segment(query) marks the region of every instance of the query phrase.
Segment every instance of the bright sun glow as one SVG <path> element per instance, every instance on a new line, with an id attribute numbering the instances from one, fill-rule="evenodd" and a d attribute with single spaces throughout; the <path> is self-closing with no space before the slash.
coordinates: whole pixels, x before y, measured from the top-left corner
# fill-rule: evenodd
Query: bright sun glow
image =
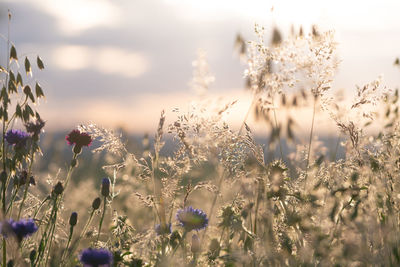
<path id="1" fill-rule="evenodd" d="M 34 5 L 56 18 L 58 26 L 63 33 L 69 35 L 74 35 L 82 33 L 82 32 L 91 28 L 100 26 L 105 27 L 114 27 L 119 24 L 120 13 L 118 7 L 112 1 L 104 0 L 40 0 L 42 1 L 29 0 Z"/>

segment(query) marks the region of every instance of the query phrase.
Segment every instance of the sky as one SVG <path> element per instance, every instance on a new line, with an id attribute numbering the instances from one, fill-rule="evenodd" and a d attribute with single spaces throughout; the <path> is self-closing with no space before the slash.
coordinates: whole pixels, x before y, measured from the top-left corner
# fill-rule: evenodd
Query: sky
<path id="1" fill-rule="evenodd" d="M 192 74 L 192 64 L 200 48 L 206 52 L 210 70 L 216 78 L 210 89 L 210 94 L 215 97 L 239 100 L 231 115 L 234 123 L 241 120 L 252 99 L 244 90 L 243 74 L 245 67 L 234 51 L 234 39 L 239 32 L 247 40 L 256 39 L 253 31 L 255 23 L 263 25 L 267 32 L 277 26 L 285 34 L 289 33 L 292 24 L 296 29 L 301 25 L 308 30 L 314 23 L 324 30 L 335 30 L 341 62 L 334 85 L 336 89 L 354 90 L 356 84 L 363 85 L 383 74 L 385 85 L 393 89 L 400 84 L 400 71 L 393 66 L 394 59 L 400 55 L 400 1 L 357 1 L 281 0 L 277 1 L 201 0 L 31 0 L 5 0 L 0 3 L 0 34 L 7 36 L 7 8 L 11 11 L 10 37 L 20 55 L 26 54 L 34 60 L 38 54 L 44 60 L 46 69 L 40 72 L 34 69 L 33 78 L 39 81 L 45 91 L 46 98 L 37 108 L 47 122 L 47 130 L 65 130 L 81 123 L 92 122 L 108 127 L 123 127 L 127 130 L 136 133 L 151 132 L 156 128 L 161 110 L 166 109 L 167 118 L 175 116 L 171 111 L 176 107 L 184 109 L 196 96 L 189 86 Z M 6 41 L 0 40 L 1 63 L 6 58 Z"/>

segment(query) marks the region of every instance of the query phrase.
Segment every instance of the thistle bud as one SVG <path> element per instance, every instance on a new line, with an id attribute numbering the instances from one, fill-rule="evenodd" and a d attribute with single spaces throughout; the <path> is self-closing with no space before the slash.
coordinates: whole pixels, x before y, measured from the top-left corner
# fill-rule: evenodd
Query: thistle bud
<path id="1" fill-rule="evenodd" d="M 82 146 L 76 144 L 73 148 L 73 153 L 78 154 L 80 154 L 82 150 Z"/>
<path id="2" fill-rule="evenodd" d="M 92 202 L 92 206 L 93 210 L 95 210 L 99 209 L 101 203 L 101 199 L 99 197 L 97 198 Z"/>
<path id="3" fill-rule="evenodd" d="M 72 226 L 72 227 L 76 225 L 77 223 L 78 216 L 77 212 L 72 212 L 70 217 L 69 222 L 70 226 Z"/>
<path id="4" fill-rule="evenodd" d="M 108 178 L 103 178 L 102 181 L 101 192 L 102 196 L 107 197 L 110 195 L 110 179 Z"/>
<path id="5" fill-rule="evenodd" d="M 30 253 L 29 257 L 32 264 L 35 260 L 36 258 L 36 250 L 32 250 Z"/>
<path id="6" fill-rule="evenodd" d="M 191 249 L 192 253 L 196 253 L 200 252 L 201 248 L 201 245 L 200 240 L 198 236 L 199 235 L 194 234 L 193 236 L 192 234 L 192 240 Z"/>
<path id="7" fill-rule="evenodd" d="M 59 195 L 61 195 L 63 193 L 64 189 L 64 188 L 61 182 L 59 182 L 54 186 L 53 190 L 54 194 Z"/>

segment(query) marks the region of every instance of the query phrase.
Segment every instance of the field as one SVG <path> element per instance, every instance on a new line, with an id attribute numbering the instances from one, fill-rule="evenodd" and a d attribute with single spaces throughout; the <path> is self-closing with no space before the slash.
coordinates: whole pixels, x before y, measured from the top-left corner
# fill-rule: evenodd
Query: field
<path id="1" fill-rule="evenodd" d="M 400 176 L 400 143 L 399 94 L 397 89 L 385 87 L 379 78 L 357 88 L 353 97 L 342 98 L 331 86 L 339 63 L 333 31 L 320 31 L 315 25 L 310 29 L 298 28 L 284 38 L 278 28 L 273 29 L 271 36 L 267 36 L 263 27 L 255 25 L 256 40 L 248 41 L 238 34 L 235 44 L 239 55 L 247 65 L 245 80 L 253 100 L 238 129 L 231 127 L 224 119 L 236 102 L 210 101 L 206 94 L 213 79 L 204 56 L 200 54 L 195 66 L 192 84 L 201 98 L 186 111 L 176 110 L 171 123 L 166 123 L 165 112 L 161 111 L 156 132 L 133 141 L 122 133 L 93 124 L 77 124 L 76 128 L 61 134 L 62 138 L 45 136 L 46 120 L 40 116 L 37 101 L 45 96 L 45 89 L 32 78 L 32 68 L 39 72 L 47 67 L 39 56 L 23 56 L 11 40 L 7 40 L 7 64 L 1 67 L 0 119 L 2 123 L 1 156 L 1 266 L 296 266 L 400 266 Z M 331 129 L 334 145 L 329 147 L 315 133 L 316 116 L 324 116 L 335 126 Z M 261 139 L 254 133 L 248 119 L 251 114 L 268 130 L 268 138 Z M 311 127 L 306 133 L 298 133 L 296 129 L 305 119 Z M 303 109 L 311 110 L 311 116 L 302 119 L 295 115 Z M 394 67 L 400 66 L 398 58 Z"/>

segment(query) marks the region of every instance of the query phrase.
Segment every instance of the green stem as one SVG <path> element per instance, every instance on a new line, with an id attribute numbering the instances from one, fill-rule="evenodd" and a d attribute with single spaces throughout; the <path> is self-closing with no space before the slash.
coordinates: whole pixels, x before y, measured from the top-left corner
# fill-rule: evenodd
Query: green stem
<path id="1" fill-rule="evenodd" d="M 57 205 L 57 198 L 55 198 L 53 204 L 53 205 L 49 219 L 46 226 L 45 230 L 39 243 L 37 251 L 38 251 L 38 254 L 34 264 L 34 266 L 39 266 L 47 246 L 48 240 L 48 233 L 49 227 L 51 231 L 51 227 L 53 220 L 52 220 L 56 211 Z"/>
<path id="2" fill-rule="evenodd" d="M 68 184 L 74 168 L 76 166 L 72 166 L 72 163 L 69 167 L 66 179 L 64 185 L 64 190 L 63 194 L 64 193 L 66 189 Z M 74 153 L 72 160 L 73 161 L 75 161 L 77 158 L 78 154 Z"/>
<path id="3" fill-rule="evenodd" d="M 15 189 L 12 195 L 11 200 L 8 206 L 5 214 L 7 215 L 10 212 L 12 215 L 12 209 L 13 205 L 12 204 L 14 201 L 16 197 L 19 190 L 19 187 L 15 188 Z"/>
<path id="4" fill-rule="evenodd" d="M 66 247 L 61 257 L 61 267 L 64 263 L 65 259 L 64 259 L 67 254 L 67 252 L 69 248 L 70 243 L 71 243 L 73 232 L 74 227 L 72 226 L 71 225 L 70 230 L 69 236 Z"/>
<path id="5" fill-rule="evenodd" d="M 37 214 L 38 214 L 40 210 L 43 206 L 50 198 L 50 196 L 47 196 L 39 205 L 38 209 L 36 210 L 33 217 L 35 221 Z"/>
<path id="6" fill-rule="evenodd" d="M 51 250 L 53 242 L 52 243 L 53 239 L 56 226 L 57 218 L 57 211 L 54 216 L 54 219 L 52 223 L 52 227 L 50 231 L 50 240 L 49 245 L 48 252 L 46 257 L 45 266 L 48 266 L 48 262 L 50 255 Z"/>
<path id="7" fill-rule="evenodd" d="M 71 251 L 70 252 L 67 256 L 66 258 L 74 253 L 74 252 L 78 247 L 81 240 L 84 236 L 85 235 L 88 228 L 92 221 L 95 210 L 92 210 L 92 211 L 81 233 L 78 238 L 75 242 L 71 247 Z"/>
<path id="8" fill-rule="evenodd" d="M 106 211 L 107 203 L 107 197 L 104 197 L 103 210 L 101 218 L 99 224 L 99 228 L 97 237 L 97 241 L 96 242 L 100 241 L 99 240 L 100 235 L 102 226 Z"/>
<path id="9" fill-rule="evenodd" d="M 32 167 L 34 159 L 34 154 L 33 143 L 31 146 L 31 150 L 30 161 L 27 174 L 27 178 L 24 193 L 23 198 L 21 204 L 20 202 L 19 210 L 17 218 L 19 221 L 21 214 L 22 210 L 24 205 L 24 203 L 27 197 L 28 190 L 30 183 L 30 179 Z M 9 204 L 12 205 L 12 202 Z"/>

